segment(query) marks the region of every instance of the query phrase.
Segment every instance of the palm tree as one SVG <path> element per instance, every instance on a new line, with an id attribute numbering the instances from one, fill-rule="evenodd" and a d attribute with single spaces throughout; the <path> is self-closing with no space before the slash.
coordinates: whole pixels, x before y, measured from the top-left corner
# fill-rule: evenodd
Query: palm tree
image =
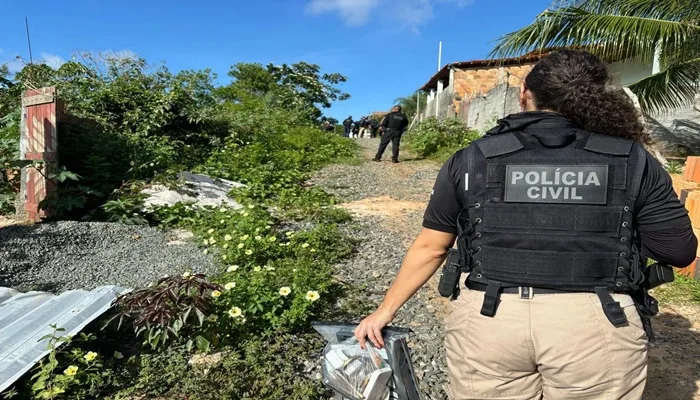
<path id="1" fill-rule="evenodd" d="M 666 111 L 688 104 L 698 92 L 700 77 L 700 0 L 570 0 L 560 1 L 539 15 L 530 25 L 501 37 L 491 56 L 510 57 L 534 51 L 538 52 L 557 47 L 573 47 L 590 51 L 608 62 L 636 59 L 651 63 L 657 54 L 660 61 L 660 71 L 629 85 L 630 90 L 638 96 L 642 110 L 646 114 Z"/>
<path id="2" fill-rule="evenodd" d="M 414 117 L 417 112 L 419 105 L 420 109 L 424 109 L 427 103 L 427 94 L 423 92 L 418 92 L 405 97 L 400 97 L 394 100 L 394 104 L 400 105 L 402 108 L 402 112 L 404 112 L 410 120 Z M 418 104 L 417 94 L 420 99 L 420 104 Z"/>

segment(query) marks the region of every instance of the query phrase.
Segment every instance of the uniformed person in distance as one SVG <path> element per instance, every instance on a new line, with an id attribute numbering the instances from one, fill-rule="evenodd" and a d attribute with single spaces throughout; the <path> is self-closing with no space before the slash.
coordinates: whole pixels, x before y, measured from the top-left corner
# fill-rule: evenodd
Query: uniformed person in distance
<path id="1" fill-rule="evenodd" d="M 384 117 L 380 124 L 380 131 L 383 133 L 380 142 L 374 161 L 381 161 L 381 158 L 387 146 L 391 141 L 392 147 L 392 163 L 398 163 L 400 141 L 403 134 L 409 123 L 407 116 L 401 112 L 401 106 L 397 105 L 392 108 L 391 112 Z"/>
<path id="2" fill-rule="evenodd" d="M 432 277 L 457 239 L 460 262 L 468 273 L 444 323 L 448 371 L 453 399 L 641 399 L 647 379 L 647 347 L 653 333 L 648 322 L 659 308 L 644 288 L 646 258 L 682 268 L 694 261 L 697 245 L 687 212 L 673 191 L 671 178 L 643 146 L 651 142 L 630 99 L 621 90 L 605 85 L 609 77 L 605 63 L 587 52 L 563 50 L 541 60 L 524 80 L 521 90 L 521 113 L 509 115 L 484 136 L 453 155 L 441 168 L 424 218 L 423 228 L 408 251 L 395 280 L 378 309 L 359 323 L 354 333 L 363 347 L 367 338 L 378 347 L 384 346 L 380 330 L 392 321 L 398 309 Z"/>

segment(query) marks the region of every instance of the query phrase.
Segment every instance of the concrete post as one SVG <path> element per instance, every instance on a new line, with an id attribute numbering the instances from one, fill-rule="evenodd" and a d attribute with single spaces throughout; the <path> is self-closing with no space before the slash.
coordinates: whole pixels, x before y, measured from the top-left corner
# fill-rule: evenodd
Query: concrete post
<path id="1" fill-rule="evenodd" d="M 442 80 L 438 80 L 437 85 L 437 95 L 435 103 L 435 108 L 436 116 L 439 120 L 439 112 L 440 98 L 442 93 L 444 89 L 443 82 Z"/>

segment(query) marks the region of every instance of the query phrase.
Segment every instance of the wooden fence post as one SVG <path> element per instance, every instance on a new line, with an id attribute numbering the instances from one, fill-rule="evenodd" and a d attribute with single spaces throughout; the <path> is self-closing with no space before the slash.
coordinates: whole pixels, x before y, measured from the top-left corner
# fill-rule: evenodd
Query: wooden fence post
<path id="1" fill-rule="evenodd" d="M 62 111 L 61 103 L 57 100 L 55 87 L 47 87 L 38 89 L 25 91 L 22 95 L 22 113 L 20 147 L 20 159 L 28 161 L 43 161 L 43 167 L 41 171 L 31 167 L 23 168 L 21 174 L 21 185 L 16 210 L 19 219 L 37 222 L 43 217 L 49 216 L 47 212 L 40 210 L 39 204 L 55 191 L 55 185 L 47 178 L 51 172 L 55 171 L 57 160 L 57 124 L 59 123 Z"/>

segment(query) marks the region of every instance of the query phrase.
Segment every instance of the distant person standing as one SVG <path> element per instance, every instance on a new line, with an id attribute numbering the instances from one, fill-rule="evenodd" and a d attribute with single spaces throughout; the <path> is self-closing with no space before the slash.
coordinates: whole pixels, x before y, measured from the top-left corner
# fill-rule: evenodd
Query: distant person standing
<path id="1" fill-rule="evenodd" d="M 377 154 L 373 160 L 376 161 L 381 161 L 381 158 L 390 141 L 392 144 L 392 163 L 398 163 L 399 149 L 400 141 L 401 137 L 409 123 L 407 116 L 401 112 L 401 106 L 398 105 L 393 107 L 391 112 L 384 117 L 380 124 L 379 130 L 383 132 Z"/>
<path id="2" fill-rule="evenodd" d="M 353 122 L 352 116 L 350 116 L 345 120 L 343 121 L 344 131 L 344 136 L 346 137 L 350 137 L 352 128 Z"/>

